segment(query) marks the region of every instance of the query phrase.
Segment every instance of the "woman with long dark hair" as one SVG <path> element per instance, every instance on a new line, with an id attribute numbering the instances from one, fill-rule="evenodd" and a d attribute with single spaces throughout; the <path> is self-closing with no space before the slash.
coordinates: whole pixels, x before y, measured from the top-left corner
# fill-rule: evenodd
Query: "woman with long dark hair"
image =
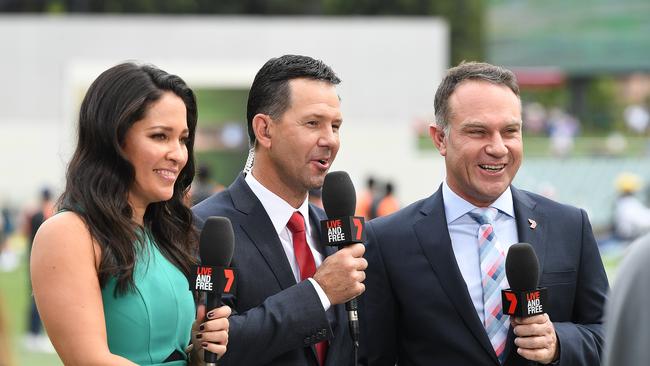
<path id="1" fill-rule="evenodd" d="M 31 274 L 35 299 L 46 329 L 62 361 L 67 365 L 173 365 L 200 364 L 204 349 L 221 355 L 226 351 L 229 307 L 209 309 L 206 320 L 205 308 L 199 307 L 194 325 L 194 303 L 186 276 L 196 260 L 197 236 L 193 227 L 192 214 L 184 202 L 194 175 L 193 146 L 197 120 L 197 109 L 194 94 L 182 79 L 151 66 L 123 63 L 103 72 L 91 85 L 82 103 L 79 117 L 78 144 L 67 170 L 65 191 L 59 200 L 59 212 L 42 225 L 34 241 L 31 259 Z"/>

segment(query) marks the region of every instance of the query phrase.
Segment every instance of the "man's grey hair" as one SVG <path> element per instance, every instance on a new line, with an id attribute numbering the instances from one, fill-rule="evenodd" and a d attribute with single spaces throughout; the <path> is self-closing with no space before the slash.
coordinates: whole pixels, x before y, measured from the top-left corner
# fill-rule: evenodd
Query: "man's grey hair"
<path id="1" fill-rule="evenodd" d="M 519 97 L 519 88 L 514 72 L 502 67 L 480 62 L 462 62 L 457 66 L 449 69 L 437 89 L 434 102 L 435 116 L 435 122 L 439 128 L 440 126 L 447 136 L 449 132 L 449 121 L 453 112 L 449 109 L 449 98 L 461 83 L 468 80 L 481 81 L 486 81 L 494 84 L 507 86 Z"/>

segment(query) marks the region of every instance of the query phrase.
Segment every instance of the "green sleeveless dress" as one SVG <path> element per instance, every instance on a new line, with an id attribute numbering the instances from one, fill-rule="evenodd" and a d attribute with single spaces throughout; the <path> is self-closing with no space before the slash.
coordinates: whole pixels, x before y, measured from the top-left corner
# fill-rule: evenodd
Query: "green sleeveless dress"
<path id="1" fill-rule="evenodd" d="M 102 290 L 102 294 L 108 343 L 110 351 L 140 365 L 178 366 L 188 364 L 184 349 L 190 343 L 191 329 L 195 314 L 194 302 L 187 279 L 181 271 L 165 258 L 154 243 L 150 234 L 145 235 L 146 249 L 141 251 L 134 270 L 135 291 L 115 296 L 116 278 L 110 279 Z M 182 360 L 163 362 L 175 351 L 182 356 Z"/>

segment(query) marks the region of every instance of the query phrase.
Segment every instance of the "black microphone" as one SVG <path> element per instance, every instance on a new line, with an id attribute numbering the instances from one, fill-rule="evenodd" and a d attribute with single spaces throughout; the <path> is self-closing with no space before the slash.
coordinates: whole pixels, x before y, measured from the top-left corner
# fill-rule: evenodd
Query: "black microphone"
<path id="1" fill-rule="evenodd" d="M 234 234 L 230 220 L 224 217 L 211 216 L 207 218 L 199 239 L 199 249 L 202 265 L 194 266 L 190 282 L 190 290 L 206 292 L 206 312 L 220 306 L 222 294 L 234 294 L 236 288 L 234 268 L 229 268 L 234 250 Z M 206 350 L 204 356 L 206 366 L 217 366 L 217 355 Z"/>
<path id="2" fill-rule="evenodd" d="M 528 317 L 539 314 L 545 313 L 545 309 L 547 300 L 547 289 L 538 287 L 539 275 L 539 264 L 538 259 L 532 246 L 527 243 L 518 243 L 513 245 L 509 248 L 505 264 L 506 276 L 511 289 L 502 290 L 502 303 L 503 313 L 509 315 L 519 317 Z"/>
<path id="3" fill-rule="evenodd" d="M 356 205 L 356 191 L 349 176 L 345 171 L 329 172 L 325 177 L 322 189 L 322 201 L 328 220 L 321 220 L 321 240 L 325 245 L 341 247 L 356 243 L 362 243 L 365 241 L 364 218 L 354 216 Z M 349 328 L 355 347 L 359 347 L 359 337 L 360 331 L 358 317 L 358 306 L 357 299 L 355 298 L 345 304 L 346 311 L 348 312 Z"/>

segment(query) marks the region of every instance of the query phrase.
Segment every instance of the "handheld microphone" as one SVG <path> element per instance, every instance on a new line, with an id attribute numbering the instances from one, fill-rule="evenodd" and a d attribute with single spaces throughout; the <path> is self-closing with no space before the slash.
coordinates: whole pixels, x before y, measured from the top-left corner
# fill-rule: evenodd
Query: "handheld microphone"
<path id="1" fill-rule="evenodd" d="M 511 289 L 502 290 L 502 302 L 503 313 L 509 315 L 519 317 L 528 317 L 539 314 L 545 313 L 547 297 L 547 289 L 538 287 L 539 275 L 539 262 L 532 246 L 527 243 L 518 243 L 513 245 L 509 248 L 505 264 L 506 276 Z"/>
<path id="2" fill-rule="evenodd" d="M 206 292 L 206 307 L 208 311 L 220 306 L 222 294 L 234 294 L 236 289 L 234 268 L 228 268 L 231 262 L 234 250 L 234 234 L 230 220 L 224 217 L 211 216 L 207 218 L 199 239 L 199 249 L 201 260 L 201 265 L 193 266 L 193 271 L 190 280 L 190 290 Z M 217 366 L 217 355 L 206 350 L 204 356 L 206 366 Z"/>
<path id="3" fill-rule="evenodd" d="M 341 248 L 348 245 L 356 243 L 363 243 L 365 239 L 364 222 L 364 218 L 354 216 L 356 204 L 356 192 L 349 176 L 345 171 L 329 172 L 325 177 L 322 189 L 322 201 L 328 220 L 321 220 L 321 240 L 324 244 Z M 360 331 L 358 317 L 358 306 L 357 299 L 355 298 L 345 304 L 346 311 L 348 312 L 349 328 L 355 347 L 359 347 L 359 337 Z"/>

